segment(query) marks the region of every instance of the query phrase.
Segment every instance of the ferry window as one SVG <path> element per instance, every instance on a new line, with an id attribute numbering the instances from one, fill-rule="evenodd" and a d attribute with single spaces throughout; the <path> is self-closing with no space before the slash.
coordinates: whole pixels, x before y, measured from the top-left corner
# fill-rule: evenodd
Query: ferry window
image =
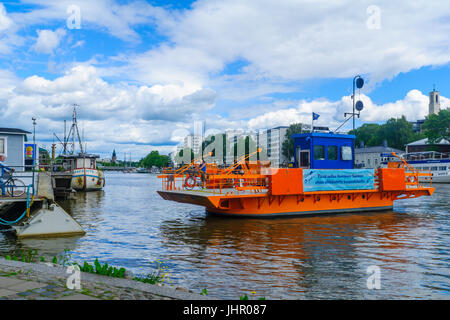
<path id="1" fill-rule="evenodd" d="M 0 138 L 0 155 L 6 155 L 6 138 Z"/>
<path id="2" fill-rule="evenodd" d="M 423 167 L 424 172 L 425 171 L 429 171 L 431 169 L 428 167 Z"/>
<path id="3" fill-rule="evenodd" d="M 317 160 L 325 160 L 325 147 L 322 145 L 317 145 L 315 146 L 314 147 L 314 159 Z"/>
<path id="4" fill-rule="evenodd" d="M 431 166 L 431 171 L 436 171 L 439 169 L 435 166 L 433 166 L 432 168 Z"/>
<path id="5" fill-rule="evenodd" d="M 352 160 L 352 148 L 349 146 L 342 146 L 341 149 L 341 156 L 342 160 Z"/>
<path id="6" fill-rule="evenodd" d="M 330 160 L 338 160 L 338 147 L 336 146 L 328 146 L 327 149 L 327 159 Z"/>

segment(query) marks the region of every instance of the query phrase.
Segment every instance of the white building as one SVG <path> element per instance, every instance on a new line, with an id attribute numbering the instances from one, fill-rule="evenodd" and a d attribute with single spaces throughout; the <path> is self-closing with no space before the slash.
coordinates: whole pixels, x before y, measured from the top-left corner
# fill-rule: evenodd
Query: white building
<path id="1" fill-rule="evenodd" d="M 381 163 L 387 160 L 381 155 L 386 154 L 390 154 L 394 152 L 399 156 L 404 153 L 403 151 L 396 149 L 384 146 L 376 146 L 372 147 L 355 148 L 355 167 L 358 168 L 369 168 L 369 169 L 381 167 Z"/>
<path id="2" fill-rule="evenodd" d="M 195 155 L 199 154 L 200 150 L 201 152 L 201 147 L 203 139 L 204 138 L 200 135 L 196 135 L 190 134 L 186 136 L 184 140 L 184 147 L 192 149 Z"/>
<path id="3" fill-rule="evenodd" d="M 238 142 L 240 138 L 245 139 L 248 135 L 253 141 L 257 142 L 257 133 L 254 131 L 250 131 L 239 129 L 231 129 L 225 131 L 226 146 L 226 150 L 224 150 L 225 154 L 225 164 L 229 165 L 233 164 L 235 160 L 234 153 L 234 145 Z M 244 150 L 238 150 L 238 152 L 244 152 Z M 243 146 L 238 146 L 238 148 L 243 148 Z M 238 157 L 239 159 L 239 154 Z"/>
<path id="4" fill-rule="evenodd" d="M 286 139 L 286 132 L 289 127 L 287 126 L 281 126 L 269 129 L 260 131 L 258 135 L 258 145 L 263 148 L 266 152 L 269 159 L 271 163 L 271 167 L 277 168 L 287 164 L 290 161 L 282 154 L 282 147 L 283 143 Z"/>
<path id="5" fill-rule="evenodd" d="M 440 97 L 440 93 L 434 89 L 434 90 L 429 93 L 429 115 L 435 114 L 438 115 L 441 109 Z M 425 119 L 420 119 L 414 122 L 410 122 L 413 124 L 413 131 L 416 132 L 423 132 L 422 127 L 425 122 Z"/>
<path id="6" fill-rule="evenodd" d="M 434 114 L 438 114 L 440 110 L 440 93 L 434 89 L 429 95 L 429 115 Z"/>
<path id="7" fill-rule="evenodd" d="M 282 153 L 282 148 L 283 142 L 287 139 L 285 137 L 288 126 L 280 126 L 274 128 L 257 131 L 248 131 L 240 129 L 226 130 L 226 142 L 227 148 L 225 157 L 225 161 L 227 165 L 233 164 L 235 160 L 234 153 L 234 147 L 241 137 L 245 139 L 248 136 L 255 142 L 257 147 L 263 148 L 264 152 L 266 152 L 268 159 L 271 163 L 271 167 L 279 167 L 290 162 Z"/>

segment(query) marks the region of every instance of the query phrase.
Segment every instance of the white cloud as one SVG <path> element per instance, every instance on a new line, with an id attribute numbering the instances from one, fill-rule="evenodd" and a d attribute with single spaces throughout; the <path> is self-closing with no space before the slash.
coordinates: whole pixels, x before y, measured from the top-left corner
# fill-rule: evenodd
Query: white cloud
<path id="1" fill-rule="evenodd" d="M 66 12 L 69 6 L 76 5 L 80 10 L 81 28 L 94 29 L 104 31 L 124 41 L 131 42 L 140 42 L 140 36 L 133 28 L 139 25 L 153 23 L 155 17 L 160 17 L 164 15 L 164 10 L 153 6 L 143 1 L 137 1 L 126 4 L 119 4 L 115 1 L 109 0 L 79 0 L 75 1 L 69 0 L 48 0 L 44 2 L 40 0 L 23 0 L 22 2 L 26 4 L 37 5 L 39 8 L 24 12 L 17 12 L 11 14 L 12 18 L 23 26 L 27 26 L 39 24 L 45 24 L 51 21 L 60 21 L 66 26 L 66 20 L 71 16 Z"/>
<path id="2" fill-rule="evenodd" d="M 20 81 L 8 72 L 0 73 L 0 104 L 1 110 L 0 121 L 14 127 L 30 130 L 32 116 L 38 118 L 37 139 L 51 141 L 54 132 L 61 136 L 64 118 L 70 122 L 73 103 L 79 104 L 79 121 L 83 124 L 85 135 L 92 150 L 97 145 L 99 152 L 105 152 L 106 145 L 117 144 L 131 150 L 133 145 L 142 145 L 138 149 L 143 150 L 145 146 L 163 146 L 166 150 L 172 142 L 172 132 L 190 122 L 192 117 L 208 110 L 214 105 L 215 93 L 210 89 L 194 89 L 176 85 L 134 86 L 126 84 L 110 84 L 100 77 L 96 68 L 92 66 L 78 65 L 70 69 L 62 76 L 52 80 L 37 76 L 32 76 Z"/>
<path id="3" fill-rule="evenodd" d="M 1 2 L 0 4 L 0 34 L 4 31 L 11 27 L 13 23 L 11 19 L 7 16 L 5 7 L 4 6 Z"/>
<path id="4" fill-rule="evenodd" d="M 356 2 L 349 0 L 331 1 L 276 1 L 268 0 L 250 1 L 232 0 L 228 1 L 210 0 L 200 0 L 192 4 L 192 9 L 188 10 L 169 12 L 157 20 L 158 30 L 168 37 L 168 41 L 144 53 L 130 55 L 126 58 L 128 65 L 121 70 L 123 75 L 131 75 L 140 81 L 172 83 L 178 81 L 208 86 L 215 79 L 218 86 L 224 85 L 229 91 L 255 83 L 259 85 L 251 92 L 255 96 L 262 91 L 259 86 L 264 85 L 267 93 L 287 90 L 283 84 L 311 79 L 352 77 L 357 74 L 364 74 L 366 79 L 373 83 L 364 89 L 370 89 L 377 82 L 391 78 L 400 73 L 431 65 L 441 65 L 450 62 L 450 52 L 447 45 L 450 32 L 450 3 L 446 1 L 393 1 L 381 0 L 375 4 L 381 9 L 381 29 L 374 30 L 367 27 L 368 14 L 367 9 L 373 2 Z M 240 59 L 249 63 L 236 75 L 222 77 L 220 73 L 226 65 Z M 279 86 L 267 86 L 276 81 Z"/>
<path id="5" fill-rule="evenodd" d="M 318 113 L 320 117 L 313 125 L 323 126 L 327 126 L 332 130 L 336 129 L 344 120 L 344 112 L 352 112 L 352 101 L 350 96 L 345 96 L 337 101 L 330 101 L 326 99 L 319 99 L 310 101 L 302 100 L 294 107 L 264 113 L 253 118 L 248 121 L 249 128 L 254 129 L 269 128 L 281 125 L 287 125 L 298 122 L 307 124 L 311 124 L 312 116 L 312 112 Z M 410 90 L 403 99 L 394 102 L 377 105 L 367 96 L 362 94 L 359 99 L 365 104 L 358 122 L 384 122 L 391 118 L 399 118 L 404 115 L 408 121 L 414 121 L 425 118 L 428 114 L 429 97 L 418 90 Z M 445 97 L 441 97 L 441 108 L 446 108 L 450 104 L 450 100 Z M 351 120 L 340 129 L 343 130 L 349 130 L 351 126 Z"/>
<path id="6" fill-rule="evenodd" d="M 3 3 L 0 3 L 0 54 L 10 54 L 13 50 L 13 48 L 18 47 L 24 44 L 24 39 L 16 34 L 17 30 L 17 26 L 7 13 Z"/>
<path id="7" fill-rule="evenodd" d="M 0 101 L 1 111 L 0 120 L 9 126 L 31 130 L 31 117 L 38 117 L 37 135 L 39 141 L 45 141 L 49 146 L 54 134 L 62 135 L 64 118 L 70 122 L 73 104 L 78 103 L 79 123 L 85 134 L 89 150 L 106 154 L 114 147 L 122 152 L 132 152 L 137 157 L 143 156 L 151 149 L 170 151 L 173 143 L 178 142 L 187 132 L 191 131 L 194 119 L 206 119 L 206 129 L 220 131 L 230 128 L 238 128 L 255 130 L 290 124 L 296 122 L 311 123 L 311 112 L 320 113 L 320 118 L 315 124 L 335 128 L 344 121 L 343 113 L 351 111 L 352 103 L 350 96 L 344 96 L 336 101 L 323 99 L 282 102 L 275 100 L 265 106 L 261 106 L 258 114 L 256 109 L 250 113 L 242 112 L 241 117 L 235 115 L 234 120 L 223 117 L 210 111 L 215 102 L 215 92 L 206 88 L 191 88 L 178 84 L 146 86 L 135 86 L 127 84 L 111 84 L 102 79 L 97 68 L 86 65 L 78 65 L 66 71 L 64 75 L 52 80 L 37 76 L 32 76 L 20 81 L 13 73 L 3 70 L 0 74 Z M 428 111 L 428 96 L 417 90 L 411 90 L 404 98 L 394 102 L 377 105 L 367 96 L 360 94 L 365 107 L 361 114 L 361 122 L 384 122 L 390 118 L 404 115 L 411 121 L 424 118 Z M 447 98 L 441 97 L 443 107 L 448 106 L 450 102 Z M 351 127 L 349 122 L 342 130 L 347 130 Z"/>
<path id="8" fill-rule="evenodd" d="M 39 53 L 53 54 L 55 49 L 58 47 L 62 39 L 66 34 L 65 30 L 60 28 L 54 31 L 50 30 L 37 30 L 38 37 L 34 46 L 34 50 Z"/>

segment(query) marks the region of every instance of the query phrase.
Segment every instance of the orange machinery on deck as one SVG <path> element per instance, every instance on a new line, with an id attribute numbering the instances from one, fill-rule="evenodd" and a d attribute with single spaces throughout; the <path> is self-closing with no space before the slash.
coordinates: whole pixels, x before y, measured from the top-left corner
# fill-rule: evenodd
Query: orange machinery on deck
<path id="1" fill-rule="evenodd" d="M 304 185 L 303 168 L 278 169 L 262 168 L 258 170 L 249 170 L 250 166 L 241 166 L 241 171 L 218 170 L 205 176 L 196 186 L 190 190 L 185 186 L 188 174 L 165 174 L 158 176 L 162 181 L 162 190 L 157 191 L 164 199 L 203 206 L 208 212 L 236 216 L 268 217 L 275 216 L 330 213 L 364 211 L 387 210 L 392 208 L 394 200 L 413 198 L 421 196 L 431 196 L 435 190 L 430 186 L 426 187 L 419 183 L 419 176 L 431 176 L 428 174 L 419 172 L 405 164 L 403 167 L 374 169 L 373 188 L 361 190 L 344 190 L 304 191 Z M 352 169 L 356 172 L 360 169 Z"/>

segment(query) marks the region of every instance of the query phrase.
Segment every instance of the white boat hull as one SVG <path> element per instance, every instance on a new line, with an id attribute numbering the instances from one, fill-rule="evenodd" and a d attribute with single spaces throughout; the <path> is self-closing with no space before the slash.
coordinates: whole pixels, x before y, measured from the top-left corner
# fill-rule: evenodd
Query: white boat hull
<path id="1" fill-rule="evenodd" d="M 433 175 L 432 178 L 432 183 L 450 183 L 450 175 Z M 421 182 L 427 182 L 430 180 L 428 179 L 422 179 L 422 178 L 418 180 Z"/>
<path id="2" fill-rule="evenodd" d="M 105 184 L 105 180 L 103 172 L 101 170 L 91 169 L 87 169 L 81 168 L 83 169 L 77 169 L 73 170 L 73 172 L 71 184 L 72 188 L 78 191 L 88 191 L 101 190 Z"/>

